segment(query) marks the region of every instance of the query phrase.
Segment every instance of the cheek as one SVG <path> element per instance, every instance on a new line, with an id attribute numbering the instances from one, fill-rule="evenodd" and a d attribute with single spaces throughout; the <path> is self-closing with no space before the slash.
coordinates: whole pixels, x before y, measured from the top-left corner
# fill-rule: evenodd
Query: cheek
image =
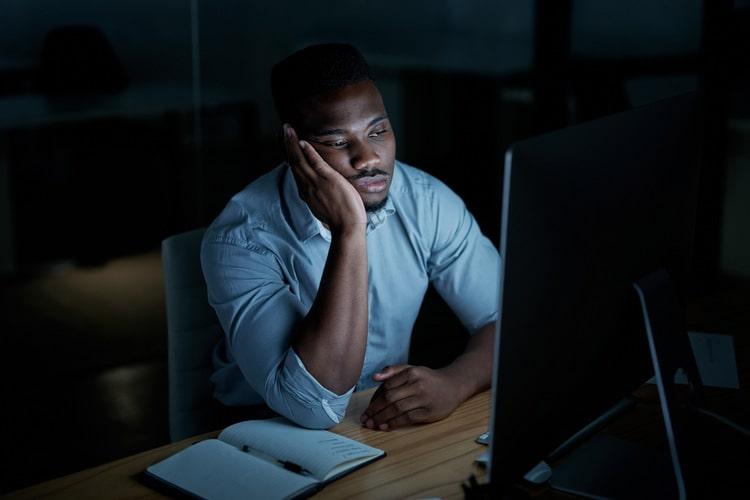
<path id="1" fill-rule="evenodd" d="M 333 150 L 316 150 L 324 161 L 335 170 L 343 175 L 346 170 L 346 166 L 348 161 L 348 157 L 341 152 Z"/>
<path id="2" fill-rule="evenodd" d="M 386 141 L 382 146 L 381 151 L 381 156 L 389 160 L 394 158 L 396 149 L 396 143 L 394 139 Z"/>

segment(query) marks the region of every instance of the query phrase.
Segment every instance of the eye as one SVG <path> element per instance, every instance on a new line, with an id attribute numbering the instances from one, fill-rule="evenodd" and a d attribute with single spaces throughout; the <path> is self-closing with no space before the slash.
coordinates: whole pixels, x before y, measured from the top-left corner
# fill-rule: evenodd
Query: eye
<path id="1" fill-rule="evenodd" d="M 381 136 L 387 133 L 389 131 L 386 129 L 380 129 L 370 133 L 368 137 L 372 138 L 376 138 Z"/>
<path id="2" fill-rule="evenodd" d="M 341 139 L 340 140 L 324 142 L 323 144 L 329 147 L 331 147 L 339 149 L 346 147 L 348 145 L 348 141 Z"/>

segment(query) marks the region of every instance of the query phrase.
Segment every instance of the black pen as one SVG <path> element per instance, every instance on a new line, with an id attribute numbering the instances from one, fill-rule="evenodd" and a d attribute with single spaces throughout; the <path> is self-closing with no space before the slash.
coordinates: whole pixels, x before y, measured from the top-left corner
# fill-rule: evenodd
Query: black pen
<path id="1" fill-rule="evenodd" d="M 285 469 L 299 474 L 306 475 L 310 475 L 311 473 L 298 464 L 288 461 L 281 460 L 277 460 L 278 463 L 282 465 Z"/>
<path id="2" fill-rule="evenodd" d="M 243 445 L 241 449 L 244 452 L 249 453 L 265 460 L 277 463 L 289 471 L 303 475 L 311 475 L 311 472 L 301 466 L 300 465 L 290 461 L 280 460 L 275 458 L 268 454 L 252 448 L 247 445 Z"/>

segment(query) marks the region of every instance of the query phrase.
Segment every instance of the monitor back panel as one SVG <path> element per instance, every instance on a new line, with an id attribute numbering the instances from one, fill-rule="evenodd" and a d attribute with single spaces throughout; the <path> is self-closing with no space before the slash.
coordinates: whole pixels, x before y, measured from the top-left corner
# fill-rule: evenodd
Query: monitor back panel
<path id="1" fill-rule="evenodd" d="M 517 143 L 510 149 L 506 157 L 500 253 L 503 259 L 500 300 L 501 312 L 493 388 L 493 432 L 491 472 L 493 482 L 512 482 L 570 436 L 653 375 L 643 324 L 632 283 L 644 275 L 664 267 L 681 290 L 687 284 L 699 163 L 699 125 L 696 95 L 689 94 Z"/>

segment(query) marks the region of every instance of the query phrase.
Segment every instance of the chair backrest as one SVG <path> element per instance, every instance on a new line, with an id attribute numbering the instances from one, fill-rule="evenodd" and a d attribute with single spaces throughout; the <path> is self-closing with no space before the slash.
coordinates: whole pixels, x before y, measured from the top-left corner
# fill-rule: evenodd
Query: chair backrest
<path id="1" fill-rule="evenodd" d="M 200 246 L 205 229 L 197 229 L 166 238 L 162 243 L 162 256 L 165 287 L 168 337 L 169 428 L 171 440 L 175 441 L 214 429 L 222 406 L 213 397 L 213 389 L 210 379 L 212 371 L 212 351 L 223 333 L 214 311 L 208 302 L 206 286 L 200 263 Z"/>

